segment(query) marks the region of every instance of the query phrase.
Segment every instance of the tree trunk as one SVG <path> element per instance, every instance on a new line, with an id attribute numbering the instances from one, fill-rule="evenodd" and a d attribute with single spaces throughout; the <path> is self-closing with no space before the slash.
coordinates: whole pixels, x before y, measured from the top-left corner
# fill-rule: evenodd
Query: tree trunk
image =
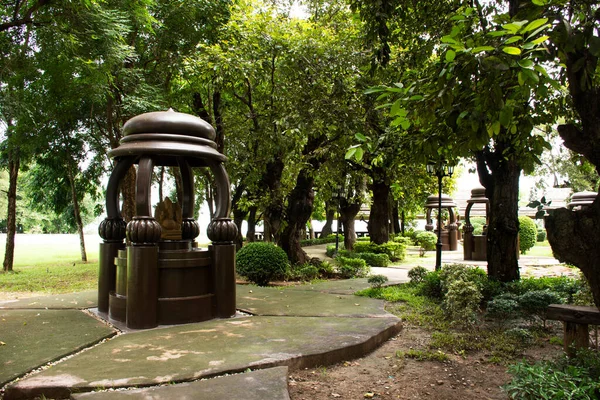
<path id="1" fill-rule="evenodd" d="M 256 237 L 256 218 L 257 208 L 258 207 L 254 206 L 249 209 L 248 218 L 247 225 L 248 223 L 247 238 L 246 236 L 247 242 L 254 242 Z"/>
<path id="2" fill-rule="evenodd" d="M 16 231 L 16 194 L 18 174 L 20 165 L 20 158 L 18 149 L 10 149 L 8 157 L 9 183 L 7 213 L 7 234 L 4 260 L 3 265 L 3 270 L 6 272 L 13 270 L 15 237 Z"/>
<path id="3" fill-rule="evenodd" d="M 231 203 L 231 207 L 233 211 L 233 219 L 238 229 L 236 240 L 236 249 L 239 250 L 243 245 L 242 224 L 248 212 L 240 208 L 240 201 L 242 197 L 245 190 L 245 185 L 238 185 L 235 190 L 233 194 Z"/>
<path id="4" fill-rule="evenodd" d="M 405 221 L 406 215 L 405 217 L 405 212 L 403 209 L 401 215 L 401 220 L 400 231 L 404 237 L 405 234 Z"/>
<path id="5" fill-rule="evenodd" d="M 389 239 L 389 232 L 388 228 L 389 224 L 388 218 L 389 212 L 389 204 L 390 186 L 382 179 L 377 179 L 373 176 L 373 182 L 370 186 L 372 193 L 372 201 L 368 225 L 368 230 L 371 242 L 378 244 L 386 243 Z"/>
<path id="6" fill-rule="evenodd" d="M 326 202 L 326 222 L 323 227 L 320 236 L 320 238 L 324 238 L 332 234 L 333 232 L 332 227 L 333 221 L 335 217 L 335 211 L 336 213 L 335 207 L 332 203 L 332 201 L 328 201 L 330 202 Z"/>
<path id="7" fill-rule="evenodd" d="M 356 203 L 348 202 L 345 198 L 341 200 L 340 211 L 340 220 L 342 224 L 343 228 L 344 236 L 344 245 L 345 249 L 351 251 L 353 250 L 353 246 L 356 240 L 355 219 L 359 211 L 360 211 L 361 203 Z"/>
<path id="8" fill-rule="evenodd" d="M 277 154 L 274 159 L 267 163 L 266 169 L 260 181 L 259 187 L 263 187 L 270 197 L 270 201 L 265 210 L 263 219 L 264 223 L 264 240 L 278 242 L 279 240 L 280 230 L 284 208 L 281 196 L 281 179 L 284 167 L 283 158 Z"/>
<path id="9" fill-rule="evenodd" d="M 313 188 L 314 180 L 310 171 L 304 167 L 298 175 L 295 186 L 289 196 L 286 214 L 288 218 L 287 225 L 283 231 L 280 238 L 280 246 L 286 253 L 291 263 L 296 264 L 303 264 L 309 261 L 309 257 L 300 245 L 301 238 L 301 232 L 304 230 L 313 210 L 314 194 Z"/>
<path id="10" fill-rule="evenodd" d="M 404 234 L 404 231 L 400 225 L 399 209 L 398 204 L 399 203 L 395 202 L 392 208 L 392 225 L 394 229 L 394 233 L 398 234 L 400 233 Z"/>
<path id="11" fill-rule="evenodd" d="M 518 210 L 519 180 L 521 169 L 514 160 L 502 160 L 501 156 L 498 156 L 499 162 L 493 163 L 495 167 L 487 180 L 481 182 L 486 188 L 486 195 L 490 202 L 490 214 L 487 238 L 487 248 L 488 276 L 503 282 L 518 280 L 520 276 L 519 272 L 518 257 L 519 252 L 518 239 L 519 224 L 518 219 Z"/>
<path id="12" fill-rule="evenodd" d="M 136 208 L 135 204 L 136 180 L 136 170 L 133 165 L 128 171 L 121 183 L 121 191 L 123 199 L 122 207 L 122 211 L 121 211 L 124 221 L 129 222 L 135 216 Z"/>
<path id="13" fill-rule="evenodd" d="M 558 260 L 578 267 L 589 282 L 595 304 L 600 310 L 600 258 L 599 254 L 600 244 L 600 193 L 592 205 L 581 210 L 573 211 L 563 208 L 553 210 L 545 219 L 545 225 L 548 235 L 548 239 L 554 255 Z"/>
<path id="14" fill-rule="evenodd" d="M 164 177 L 165 167 L 163 166 L 160 167 L 160 172 L 158 178 L 158 199 L 159 201 L 163 201 L 164 200 L 163 193 L 163 189 Z"/>
<path id="15" fill-rule="evenodd" d="M 71 166 L 69 165 L 67 168 L 67 174 L 71 190 L 73 206 L 73 211 L 79 237 L 81 259 L 83 262 L 87 262 L 87 256 L 85 246 L 85 242 L 83 226 L 81 215 L 80 207 L 76 189 L 75 180 Z"/>

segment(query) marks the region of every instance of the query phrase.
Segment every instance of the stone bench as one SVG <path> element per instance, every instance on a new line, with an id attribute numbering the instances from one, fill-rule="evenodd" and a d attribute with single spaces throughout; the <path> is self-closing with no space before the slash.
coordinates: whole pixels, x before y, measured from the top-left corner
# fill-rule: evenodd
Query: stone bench
<path id="1" fill-rule="evenodd" d="M 600 310 L 595 307 L 558 304 L 551 304 L 547 310 L 547 319 L 563 321 L 564 333 L 563 343 L 565 351 L 569 357 L 574 355 L 576 349 L 589 347 L 589 325 L 600 325 Z"/>

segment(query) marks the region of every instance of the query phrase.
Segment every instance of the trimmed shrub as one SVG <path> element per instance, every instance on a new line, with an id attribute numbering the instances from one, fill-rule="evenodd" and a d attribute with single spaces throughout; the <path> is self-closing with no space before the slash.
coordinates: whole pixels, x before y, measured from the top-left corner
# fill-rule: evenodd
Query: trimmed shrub
<path id="1" fill-rule="evenodd" d="M 519 219 L 519 242 L 520 250 L 521 254 L 524 254 L 533 247 L 535 246 L 537 238 L 537 227 L 534 221 L 528 217 L 522 215 Z"/>
<path id="2" fill-rule="evenodd" d="M 335 244 L 331 245 L 328 245 L 326 248 L 326 255 L 329 257 L 333 257 L 336 255 L 335 252 L 335 248 L 336 248 Z M 338 253 L 342 253 L 341 252 L 344 248 L 343 242 L 340 242 L 338 245 Z"/>
<path id="3" fill-rule="evenodd" d="M 417 245 L 418 245 L 426 251 L 435 250 L 437 241 L 437 236 L 434 232 L 421 232 L 415 236 L 415 240 Z"/>
<path id="4" fill-rule="evenodd" d="M 545 230 L 543 229 L 538 229 L 537 233 L 537 237 L 536 238 L 537 242 L 544 242 L 546 239 L 547 235 Z"/>
<path id="5" fill-rule="evenodd" d="M 426 276 L 429 272 L 426 268 L 421 266 L 417 266 L 408 271 L 408 276 L 410 280 L 410 283 L 414 284 L 418 284 L 424 281 L 424 280 Z"/>
<path id="6" fill-rule="evenodd" d="M 403 245 L 408 246 L 412 244 L 412 240 L 410 237 L 406 237 L 401 235 L 396 235 L 392 240 L 393 242 L 405 244 Z"/>
<path id="7" fill-rule="evenodd" d="M 288 269 L 289 263 L 286 253 L 282 249 L 271 243 L 265 242 L 253 242 L 245 245 L 236 253 L 236 269 L 237 273 L 260 286 L 266 286 L 270 281 L 285 277 Z"/>
<path id="8" fill-rule="evenodd" d="M 372 267 L 388 267 L 390 260 L 387 254 L 367 253 L 356 253 L 356 257 L 365 260 L 366 264 Z"/>
<path id="9" fill-rule="evenodd" d="M 331 243 L 335 243 L 336 239 L 336 235 L 334 233 L 323 238 L 308 239 L 302 240 L 300 241 L 301 246 L 309 246 L 321 244 Z M 344 236 L 340 234 L 339 237 L 339 242 L 342 243 L 344 242 Z"/>
<path id="10" fill-rule="evenodd" d="M 492 300 L 487 303 L 486 316 L 497 319 L 501 321 L 507 321 L 511 319 L 517 318 L 520 314 L 519 308 L 519 304 L 517 300 L 505 297 L 499 296 Z"/>
<path id="11" fill-rule="evenodd" d="M 482 235 L 483 233 L 483 228 L 486 223 L 486 218 L 484 217 L 472 217 L 471 219 L 470 217 L 470 222 L 474 229 L 473 234 L 474 235 Z"/>
<path id="12" fill-rule="evenodd" d="M 519 298 L 519 304 L 520 308 L 524 314 L 541 319 L 545 326 L 547 307 L 551 304 L 561 304 L 565 302 L 556 292 L 535 290 L 523 294 Z"/>
<path id="13" fill-rule="evenodd" d="M 370 270 L 365 261 L 359 258 L 349 258 L 340 256 L 335 258 L 338 263 L 338 270 L 342 278 L 346 278 L 363 277 L 367 276 Z"/>
<path id="14" fill-rule="evenodd" d="M 571 303 L 575 295 L 582 290 L 582 280 L 569 277 L 561 276 L 559 277 L 524 278 L 518 281 L 511 282 L 506 285 L 506 289 L 510 292 L 518 295 L 522 295 L 528 292 L 535 291 L 549 291 L 557 293 L 561 297 L 565 299 L 567 303 Z"/>
<path id="15" fill-rule="evenodd" d="M 381 288 L 383 284 L 385 284 L 388 280 L 387 276 L 381 275 L 373 275 L 368 278 L 368 282 L 371 286 L 373 288 Z"/>
<path id="16" fill-rule="evenodd" d="M 423 279 L 421 283 L 417 286 L 417 294 L 436 299 L 442 299 L 443 295 L 442 287 L 442 283 L 440 271 L 434 271 L 426 274 Z"/>
<path id="17" fill-rule="evenodd" d="M 357 253 L 368 253 L 387 254 L 391 261 L 395 261 L 404 259 L 406 252 L 406 244 L 399 242 L 388 242 L 380 245 L 370 242 L 356 242 L 354 245 L 354 251 Z"/>

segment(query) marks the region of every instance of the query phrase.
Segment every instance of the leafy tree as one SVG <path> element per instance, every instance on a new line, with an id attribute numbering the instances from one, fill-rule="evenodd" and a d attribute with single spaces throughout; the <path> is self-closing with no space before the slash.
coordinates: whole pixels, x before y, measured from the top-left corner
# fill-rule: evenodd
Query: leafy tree
<path id="1" fill-rule="evenodd" d="M 598 18 L 599 6 L 594 2 L 574 2 L 534 1 L 539 6 L 536 11 L 545 13 L 553 22 L 553 28 L 550 34 L 552 55 L 560 59 L 568 89 L 567 103 L 573 113 L 567 115 L 566 122 L 558 127 L 559 134 L 567 148 L 583 156 L 600 174 L 600 124 L 598 124 L 600 89 L 599 75 L 600 39 L 598 32 L 600 22 Z M 600 218 L 600 195 L 591 206 L 583 210 L 573 212 L 565 209 L 557 209 L 545 219 L 549 242 L 555 255 L 559 260 L 575 265 L 580 268 L 589 282 L 596 306 L 600 307 Z"/>
<path id="2" fill-rule="evenodd" d="M 538 55 L 547 39 L 542 32 L 548 28 L 547 19 L 539 19 L 532 21 L 513 19 L 514 15 L 503 14 L 491 7 L 486 10 L 465 7 L 452 17 L 453 26 L 449 33 L 441 38 L 440 48 L 433 56 L 432 61 L 419 71 L 412 70 L 407 72 L 402 83 L 384 90 L 375 88 L 372 92 L 383 91 L 383 98 L 391 96 L 390 113 L 394 120 L 391 125 L 407 132 L 408 147 L 425 159 L 453 159 L 458 156 L 473 156 L 477 162 L 479 176 L 490 202 L 490 230 L 488 236 L 488 274 L 502 281 L 518 279 L 517 243 L 518 227 L 518 181 L 521 170 L 531 170 L 544 148 L 549 147 L 543 136 L 532 133 L 534 126 L 552 121 L 550 88 L 557 87 L 544 68 Z M 495 12 L 493 21 L 488 20 L 483 12 Z"/>

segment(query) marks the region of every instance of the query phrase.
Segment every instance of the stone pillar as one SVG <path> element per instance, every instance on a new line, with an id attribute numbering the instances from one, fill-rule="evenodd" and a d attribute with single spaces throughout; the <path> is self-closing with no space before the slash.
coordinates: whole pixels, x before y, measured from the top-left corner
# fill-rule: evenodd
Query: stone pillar
<path id="1" fill-rule="evenodd" d="M 100 223 L 98 230 L 99 234 L 103 241 L 99 246 L 99 268 L 98 291 L 98 311 L 104 313 L 108 313 L 109 309 L 109 293 L 115 290 L 116 278 L 116 271 L 115 260 L 119 250 L 124 248 L 123 240 L 125 236 L 126 225 L 122 218 L 107 218 Z"/>
<path id="2" fill-rule="evenodd" d="M 209 225 L 206 233 L 213 243 L 210 247 L 213 269 L 214 288 L 216 309 L 216 316 L 222 318 L 228 318 L 235 315 L 236 311 L 235 259 L 236 248 L 234 241 L 237 236 L 237 227 L 231 219 L 227 218 L 215 218 Z"/>
<path id="3" fill-rule="evenodd" d="M 132 245 L 127 248 L 127 289 L 126 324 L 128 328 L 137 329 L 155 328 L 158 324 L 158 242 L 161 237 L 162 230 L 160 224 L 154 219 L 150 205 L 150 198 L 153 161 L 150 157 L 142 157 L 139 162 L 136 186 L 136 216 L 127 225 L 126 234 Z"/>
<path id="4" fill-rule="evenodd" d="M 466 222 L 463 229 L 463 240 L 464 260 L 473 260 L 472 255 L 474 248 L 473 239 L 473 235 L 474 227 L 468 222 Z"/>

